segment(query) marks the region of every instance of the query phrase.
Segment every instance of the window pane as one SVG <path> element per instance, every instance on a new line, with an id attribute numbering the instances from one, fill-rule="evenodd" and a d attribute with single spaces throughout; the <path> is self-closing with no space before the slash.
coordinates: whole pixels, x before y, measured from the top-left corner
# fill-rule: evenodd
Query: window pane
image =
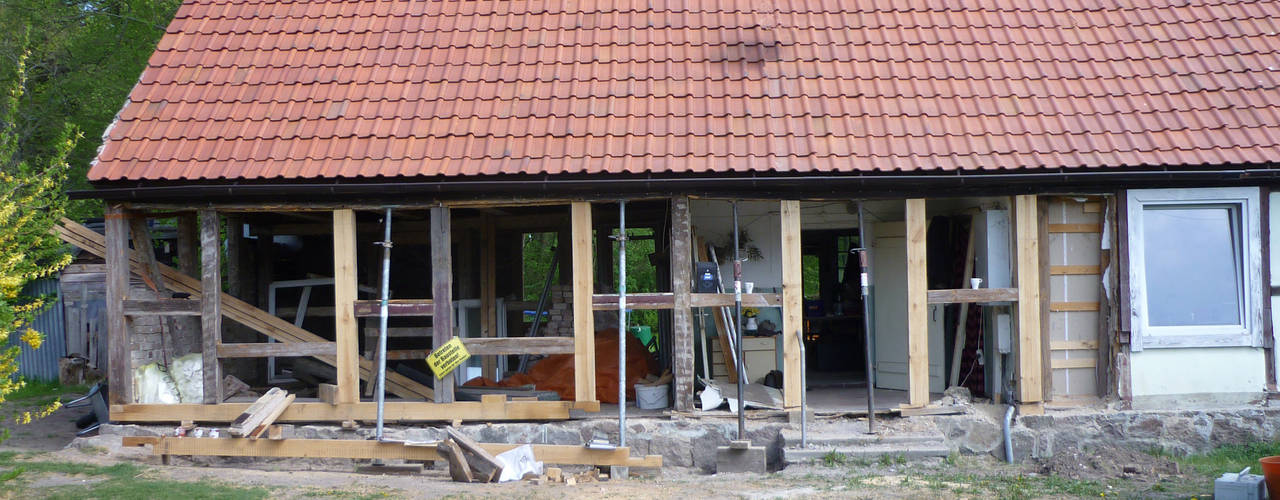
<path id="1" fill-rule="evenodd" d="M 1153 326 L 1227 325 L 1241 324 L 1240 307 L 1242 285 L 1238 249 L 1235 210 L 1230 207 L 1148 207 L 1143 210 L 1145 270 L 1148 322 Z"/>

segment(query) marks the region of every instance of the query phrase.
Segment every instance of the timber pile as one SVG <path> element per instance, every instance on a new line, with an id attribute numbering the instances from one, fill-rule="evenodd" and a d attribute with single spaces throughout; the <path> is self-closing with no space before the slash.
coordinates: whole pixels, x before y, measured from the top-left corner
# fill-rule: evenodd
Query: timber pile
<path id="1" fill-rule="evenodd" d="M 586 471 L 575 474 L 566 474 L 559 468 L 552 467 L 546 469 L 545 473 L 539 476 L 525 478 L 537 485 L 552 483 L 562 483 L 569 486 L 573 486 L 582 483 L 589 483 L 599 481 L 599 469 L 591 468 Z"/>
<path id="2" fill-rule="evenodd" d="M 458 482 L 496 482 L 502 473 L 503 465 L 495 456 L 483 448 L 476 442 L 452 428 L 446 428 L 448 437 L 437 445 L 436 449 L 439 455 L 448 462 L 451 478 Z"/>
<path id="3" fill-rule="evenodd" d="M 272 388 L 250 406 L 230 424 L 229 432 L 232 436 L 253 439 L 257 439 L 268 433 L 276 420 L 294 400 L 296 396 L 278 388 Z"/>

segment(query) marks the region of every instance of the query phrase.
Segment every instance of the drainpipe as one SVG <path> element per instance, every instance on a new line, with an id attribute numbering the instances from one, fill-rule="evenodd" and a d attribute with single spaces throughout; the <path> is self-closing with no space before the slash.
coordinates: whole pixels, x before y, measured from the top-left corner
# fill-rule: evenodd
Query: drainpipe
<path id="1" fill-rule="evenodd" d="M 1007 462 L 1011 464 L 1014 462 L 1013 457 L 1013 448 L 1011 438 L 1011 426 L 1015 411 L 1015 406 L 1011 403 L 1006 410 L 1003 422 L 1003 434 L 1005 454 Z"/>
<path id="2" fill-rule="evenodd" d="M 378 244 L 383 247 L 382 269 L 380 299 L 378 352 L 377 356 L 378 366 L 376 385 L 377 419 L 376 424 L 376 440 L 381 441 L 383 437 L 384 421 L 385 385 L 388 311 L 390 260 L 392 244 L 391 238 L 392 214 L 391 208 L 385 208 L 385 219 L 384 240 Z"/>
<path id="3" fill-rule="evenodd" d="M 626 326 L 626 247 L 627 237 L 625 221 L 625 200 L 619 200 L 619 233 L 616 237 L 619 249 L 618 268 L 619 273 L 618 284 L 618 327 L 619 345 L 618 349 L 619 363 L 618 407 L 619 419 L 619 447 L 626 447 L 626 343 L 627 339 Z"/>

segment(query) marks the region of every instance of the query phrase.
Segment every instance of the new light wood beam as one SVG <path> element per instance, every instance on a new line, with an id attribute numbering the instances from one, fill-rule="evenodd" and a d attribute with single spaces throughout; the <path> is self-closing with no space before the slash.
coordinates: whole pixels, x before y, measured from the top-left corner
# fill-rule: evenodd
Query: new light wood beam
<path id="1" fill-rule="evenodd" d="M 575 369 L 575 401 L 596 401 L 595 367 L 594 324 L 592 308 L 593 282 L 591 205 L 587 202 L 572 202 L 571 207 L 571 229 L 570 233 L 573 303 L 573 327 L 575 343 L 574 365 Z"/>
<path id="2" fill-rule="evenodd" d="M 782 291 L 782 325 L 784 400 L 784 406 L 788 409 L 800 407 L 801 396 L 806 389 L 802 384 L 799 336 L 803 327 L 802 251 L 801 242 L 801 215 L 800 202 L 796 200 L 782 200 L 780 204 L 780 215 Z"/>
<path id="3" fill-rule="evenodd" d="M 113 389 L 108 393 L 112 404 L 133 403 L 129 336 L 130 323 L 124 312 L 124 302 L 127 297 L 130 271 L 129 251 L 128 246 L 129 230 L 125 212 L 120 205 L 109 205 L 105 211 L 105 257 L 107 268 L 105 288 L 105 304 L 107 324 L 108 354 L 108 377 Z"/>
<path id="4" fill-rule="evenodd" d="M 1042 375 L 1040 288 L 1040 238 L 1037 197 L 1033 195 L 1017 195 L 1015 199 L 1015 223 L 1017 278 L 1019 297 L 1017 309 L 1018 321 L 1018 370 L 1020 398 L 1021 403 L 1035 403 L 1043 400 Z"/>
<path id="5" fill-rule="evenodd" d="M 432 208 L 430 213 L 429 230 L 431 254 L 432 303 L 441 306 L 434 308 L 432 322 L 433 348 L 438 348 L 454 337 L 452 288 L 451 217 L 451 210 L 446 207 L 438 206 Z M 454 399 L 454 375 L 450 374 L 435 380 L 435 401 L 441 403 L 452 403 Z"/>
<path id="6" fill-rule="evenodd" d="M 222 393 L 222 379 L 221 366 L 217 354 L 217 346 L 221 343 L 222 335 L 221 286 L 220 237 L 220 223 L 218 213 L 211 209 L 203 209 L 198 212 L 201 259 L 201 318 L 203 397 L 203 402 L 209 404 L 221 402 Z"/>
<path id="7" fill-rule="evenodd" d="M 691 314 L 691 277 L 693 266 L 692 256 L 691 223 L 688 197 L 672 197 L 671 202 L 671 230 L 669 247 L 670 263 L 669 268 L 672 291 L 672 369 L 675 399 L 675 410 L 680 411 L 693 411 L 694 379 L 694 332 Z M 628 305 L 632 301 L 631 294 L 628 294 Z"/>
<path id="8" fill-rule="evenodd" d="M 922 407 L 927 405 L 929 396 L 928 347 L 928 334 L 927 233 L 926 201 L 922 199 L 908 199 L 906 203 L 907 269 L 908 383 L 908 405 L 912 407 Z"/>
<path id="9" fill-rule="evenodd" d="M 354 304 L 358 292 L 356 234 L 356 218 L 353 209 L 333 210 L 333 237 L 335 316 L 335 330 L 337 386 L 336 400 L 339 404 L 359 402 L 359 374 L 357 369 L 359 358 L 358 348 L 359 336 L 357 320 L 354 313 Z"/>
<path id="10" fill-rule="evenodd" d="M 385 402 L 385 419 L 389 422 L 450 422 L 454 420 L 473 421 L 552 420 L 565 420 L 570 418 L 570 409 L 584 409 L 588 411 L 598 411 L 598 406 L 581 408 L 578 403 L 567 401 L 506 401 L 499 405 L 486 405 L 481 402 L 428 403 L 394 401 Z M 191 421 L 213 423 L 231 422 L 251 405 L 247 402 L 212 404 L 136 404 L 111 406 L 112 421 L 143 423 Z M 326 401 L 294 402 L 279 418 L 279 422 L 337 422 L 350 420 L 369 421 L 376 419 L 376 403 L 331 404 Z"/>

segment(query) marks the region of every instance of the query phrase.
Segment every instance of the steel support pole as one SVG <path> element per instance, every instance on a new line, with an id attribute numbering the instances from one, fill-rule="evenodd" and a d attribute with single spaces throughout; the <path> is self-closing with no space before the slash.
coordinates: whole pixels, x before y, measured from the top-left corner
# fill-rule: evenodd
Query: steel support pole
<path id="1" fill-rule="evenodd" d="M 619 430 L 619 447 L 626 447 L 626 344 L 627 336 L 626 327 L 627 323 L 626 300 L 626 247 L 627 237 L 625 220 L 625 212 L 626 200 L 619 200 L 619 233 L 616 237 L 619 249 L 618 266 L 619 275 L 618 280 L 618 339 L 619 373 L 618 396 Z"/>
<path id="2" fill-rule="evenodd" d="M 739 225 L 739 211 L 736 199 L 732 203 L 733 225 L 733 264 L 734 286 L 734 310 L 736 337 L 735 355 L 738 362 L 736 368 L 738 372 L 737 382 L 738 420 L 738 429 L 737 440 L 745 440 L 745 420 L 744 381 L 746 374 L 744 364 L 742 314 L 742 273 L 740 256 Z"/>
<path id="3" fill-rule="evenodd" d="M 864 222 L 864 213 L 862 200 L 857 202 L 858 218 L 860 280 L 864 320 L 864 336 L 865 368 L 867 391 L 868 433 L 874 433 L 875 419 L 874 386 L 874 371 L 872 363 L 873 357 L 872 350 L 873 346 L 872 337 L 871 311 L 869 285 L 869 269 L 868 246 Z"/>
<path id="4" fill-rule="evenodd" d="M 379 243 L 383 248 L 380 300 L 379 323 L 379 335 L 377 352 L 378 368 L 376 382 L 376 400 L 377 406 L 376 439 L 381 441 L 383 437 L 384 423 L 385 389 L 387 338 L 390 261 L 390 257 L 392 245 L 391 237 L 392 217 L 392 208 L 385 208 L 385 219 L 384 240 Z"/>

